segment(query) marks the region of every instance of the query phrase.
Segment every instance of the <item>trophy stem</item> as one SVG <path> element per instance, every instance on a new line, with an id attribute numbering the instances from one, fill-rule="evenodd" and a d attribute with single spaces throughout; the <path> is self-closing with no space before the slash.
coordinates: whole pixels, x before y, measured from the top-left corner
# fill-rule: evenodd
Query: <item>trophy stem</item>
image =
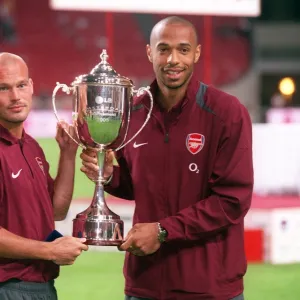
<path id="1" fill-rule="evenodd" d="M 105 151 L 102 146 L 98 152 L 97 150 L 97 156 L 99 168 L 98 178 L 97 182 L 101 182 L 102 186 L 105 181 L 104 176 L 104 166 L 106 154 L 106 151 Z"/>
<path id="2" fill-rule="evenodd" d="M 123 240 L 123 222 L 118 215 L 111 211 L 108 207 L 105 200 L 104 187 L 105 180 L 104 177 L 104 167 L 106 152 L 102 147 L 98 152 L 98 157 L 99 170 L 98 177 L 95 181 L 95 189 L 93 199 L 91 205 L 84 211 L 78 214 L 73 221 L 73 236 L 78 237 L 86 237 L 86 244 L 100 246 L 117 246 L 121 244 Z"/>
<path id="3" fill-rule="evenodd" d="M 97 208 L 102 212 L 108 212 L 109 210 L 106 204 L 105 200 L 104 187 L 102 183 L 98 181 L 97 180 L 95 187 L 93 199 L 91 205 L 92 208 Z"/>
<path id="4" fill-rule="evenodd" d="M 97 152 L 98 166 L 99 164 L 99 171 L 97 180 L 95 180 L 96 185 L 92 202 L 91 207 L 95 208 L 99 208 L 102 212 L 103 210 L 108 212 L 109 210 L 107 206 L 105 201 L 104 186 L 105 179 L 104 178 L 104 165 L 105 161 L 106 151 L 102 149 L 99 149 L 101 150 Z"/>

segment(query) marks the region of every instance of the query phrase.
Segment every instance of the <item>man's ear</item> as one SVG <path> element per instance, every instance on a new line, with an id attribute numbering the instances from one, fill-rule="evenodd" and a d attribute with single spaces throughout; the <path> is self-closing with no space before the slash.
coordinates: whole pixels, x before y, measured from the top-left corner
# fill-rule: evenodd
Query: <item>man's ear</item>
<path id="1" fill-rule="evenodd" d="M 196 48 L 195 57 L 194 59 L 194 63 L 197 63 L 201 55 L 201 45 L 199 44 Z"/>
<path id="2" fill-rule="evenodd" d="M 29 78 L 29 83 L 31 88 L 32 94 L 34 93 L 33 82 L 31 78 Z"/>
<path id="3" fill-rule="evenodd" d="M 152 63 L 153 61 L 152 57 L 152 53 L 151 48 L 149 44 L 146 45 L 146 50 L 147 56 L 150 62 Z"/>

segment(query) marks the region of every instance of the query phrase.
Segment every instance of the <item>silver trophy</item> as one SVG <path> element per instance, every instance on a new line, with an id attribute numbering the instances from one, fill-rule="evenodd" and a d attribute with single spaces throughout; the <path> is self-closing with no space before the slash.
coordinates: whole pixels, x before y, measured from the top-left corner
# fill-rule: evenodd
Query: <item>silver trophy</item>
<path id="1" fill-rule="evenodd" d="M 118 74 L 107 61 L 108 57 L 105 49 L 100 56 L 101 60 L 99 64 L 95 66 L 89 74 L 81 75 L 77 77 L 70 87 L 64 84 L 57 83 L 53 91 L 52 100 L 55 115 L 58 121 L 61 121 L 57 113 L 55 96 L 60 87 L 67 94 L 73 93 L 73 108 L 72 117 L 77 137 L 79 142 L 72 138 L 76 142 L 84 149 L 88 148 L 97 151 L 98 157 L 99 171 L 98 178 L 93 180 L 96 184 L 93 198 L 89 207 L 84 211 L 78 214 L 73 221 L 73 237 L 85 237 L 88 245 L 107 246 L 117 246 L 121 244 L 123 240 L 123 222 L 120 217 L 109 209 L 106 203 L 104 195 L 104 186 L 107 182 L 104 178 L 104 163 L 107 150 L 117 151 L 129 143 L 138 135 L 148 122 L 153 108 L 153 99 L 149 87 L 145 87 L 135 90 L 131 80 Z M 131 115 L 133 94 L 142 95 L 145 91 L 150 95 L 150 107 L 149 112 L 144 123 L 136 133 L 126 141 Z"/>

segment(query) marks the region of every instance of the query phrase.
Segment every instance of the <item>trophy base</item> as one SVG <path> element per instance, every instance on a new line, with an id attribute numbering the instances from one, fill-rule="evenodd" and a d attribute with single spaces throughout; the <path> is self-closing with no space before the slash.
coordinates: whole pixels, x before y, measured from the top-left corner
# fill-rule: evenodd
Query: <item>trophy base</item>
<path id="1" fill-rule="evenodd" d="M 116 240 L 88 240 L 84 243 L 91 246 L 120 246 L 123 242 L 124 241 Z"/>
<path id="2" fill-rule="evenodd" d="M 100 215 L 90 216 L 84 212 L 77 215 L 73 222 L 73 237 L 86 238 L 85 244 L 89 245 L 98 246 L 120 246 L 123 242 L 123 232 L 124 224 L 118 215 L 112 213 L 112 215 Z"/>

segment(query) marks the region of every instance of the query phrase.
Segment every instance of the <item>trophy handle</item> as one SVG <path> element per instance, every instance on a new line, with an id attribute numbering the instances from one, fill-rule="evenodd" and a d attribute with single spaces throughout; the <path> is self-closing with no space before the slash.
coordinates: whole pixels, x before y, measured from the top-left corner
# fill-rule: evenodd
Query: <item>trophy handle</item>
<path id="1" fill-rule="evenodd" d="M 61 120 L 58 115 L 56 107 L 56 101 L 55 97 L 59 89 L 62 88 L 62 91 L 69 95 L 72 89 L 72 88 L 68 86 L 65 84 L 61 84 L 58 82 L 57 81 L 56 86 L 53 91 L 52 98 L 52 103 L 55 116 L 58 122 L 62 121 Z M 65 128 L 64 130 L 69 137 L 79 146 L 84 149 L 86 149 L 86 147 L 74 139 Z M 75 125 L 75 131 L 77 135 L 78 139 L 79 139 L 77 130 Z"/>
<path id="2" fill-rule="evenodd" d="M 144 92 L 148 93 L 148 94 L 150 98 L 150 108 L 147 116 L 145 121 L 141 127 L 134 135 L 134 136 L 125 143 L 118 147 L 118 148 L 114 150 L 117 151 L 123 148 L 124 147 L 134 139 L 144 128 L 150 119 L 154 104 L 153 97 L 150 91 L 150 87 L 149 86 L 147 87 L 142 87 L 137 90 L 133 90 L 133 93 L 136 93 L 138 97 L 142 95 Z"/>

